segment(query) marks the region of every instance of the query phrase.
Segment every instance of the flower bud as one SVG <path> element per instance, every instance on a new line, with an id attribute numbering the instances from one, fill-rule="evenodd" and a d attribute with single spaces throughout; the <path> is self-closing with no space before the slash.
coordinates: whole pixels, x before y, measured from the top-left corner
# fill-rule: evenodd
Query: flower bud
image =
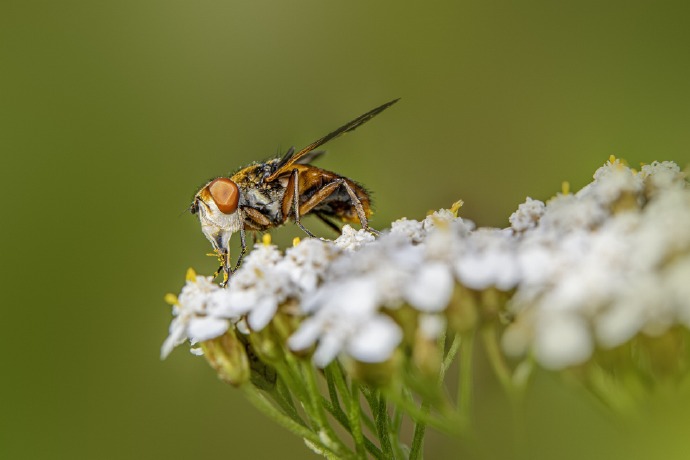
<path id="1" fill-rule="evenodd" d="M 624 212 L 631 211 L 635 211 L 640 209 L 640 204 L 638 195 L 633 193 L 629 191 L 623 191 L 615 201 L 611 203 L 610 207 L 612 214 L 618 214 Z"/>
<path id="2" fill-rule="evenodd" d="M 252 331 L 247 337 L 248 345 L 252 347 L 257 356 L 266 361 L 269 362 L 280 360 L 283 356 L 280 344 L 281 342 L 280 338 L 276 333 L 271 323 L 268 326 L 259 331 Z"/>
<path id="3" fill-rule="evenodd" d="M 352 378 L 374 386 L 383 386 L 391 382 L 398 373 L 402 360 L 399 349 L 386 361 L 378 363 L 368 363 L 357 361 L 351 358 L 347 358 L 343 360 L 347 372 Z"/>
<path id="4" fill-rule="evenodd" d="M 437 380 L 438 378 L 442 363 L 442 353 L 438 345 L 438 340 L 430 338 L 418 332 L 412 351 L 412 362 L 420 372 L 422 376 L 430 379 Z"/>
<path id="5" fill-rule="evenodd" d="M 282 343 L 286 342 L 289 337 L 294 334 L 299 327 L 302 318 L 300 317 L 299 304 L 295 299 L 288 299 L 287 301 L 280 305 L 277 313 L 272 320 L 272 324 L 275 332 Z"/>
<path id="6" fill-rule="evenodd" d="M 386 313 L 393 319 L 403 332 L 403 337 L 402 342 L 407 345 L 414 346 L 419 313 L 418 311 L 408 305 L 404 305 L 397 309 L 386 310 Z"/>
<path id="7" fill-rule="evenodd" d="M 670 378 L 668 379 L 680 378 L 685 374 L 687 362 L 681 357 L 684 357 L 688 339 L 687 332 L 680 327 L 675 327 L 656 337 L 640 336 L 638 340 L 638 345 L 637 349 L 639 356 L 638 361 L 638 366 L 642 367 L 653 375 L 659 378 Z"/>
<path id="8" fill-rule="evenodd" d="M 452 297 L 446 312 L 447 314 L 449 327 L 453 330 L 459 333 L 463 333 L 472 330 L 476 325 L 478 321 L 478 309 L 477 300 L 474 292 L 468 289 L 458 285 L 455 289 Z"/>
<path id="9" fill-rule="evenodd" d="M 249 361 L 245 347 L 238 338 L 234 330 L 230 328 L 224 335 L 201 343 L 204 355 L 210 364 L 216 371 L 220 379 L 227 383 L 237 387 L 247 382 L 250 376 L 250 370 Z"/>

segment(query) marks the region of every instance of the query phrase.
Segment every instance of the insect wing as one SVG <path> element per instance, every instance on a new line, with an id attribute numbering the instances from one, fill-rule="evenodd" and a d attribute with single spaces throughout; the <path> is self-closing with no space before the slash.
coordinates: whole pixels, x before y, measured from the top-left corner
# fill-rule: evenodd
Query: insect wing
<path id="1" fill-rule="evenodd" d="M 312 151 L 307 153 L 303 155 L 297 160 L 291 164 L 299 164 L 306 165 L 310 164 L 318 158 L 327 152 L 324 150 L 319 150 L 317 151 Z"/>
<path id="2" fill-rule="evenodd" d="M 300 164 L 307 165 L 311 163 L 321 156 L 327 152 L 324 150 L 314 150 L 303 155 L 298 159 L 290 163 L 293 164 Z M 281 159 L 278 167 L 281 167 L 291 159 L 295 152 L 294 147 L 290 147 Z"/>
<path id="3" fill-rule="evenodd" d="M 290 156 L 291 150 L 281 160 L 277 170 L 266 179 L 267 182 L 272 180 L 290 170 L 291 166 L 296 163 L 301 164 L 305 164 L 300 159 L 318 147 L 333 139 L 353 130 L 370 120 L 377 115 L 397 102 L 400 99 L 395 99 L 384 104 L 362 115 L 312 143 Z"/>

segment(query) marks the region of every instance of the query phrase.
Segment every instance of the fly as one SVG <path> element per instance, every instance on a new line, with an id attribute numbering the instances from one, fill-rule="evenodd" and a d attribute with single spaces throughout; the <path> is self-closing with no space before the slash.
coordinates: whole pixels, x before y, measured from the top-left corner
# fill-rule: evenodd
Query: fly
<path id="1" fill-rule="evenodd" d="M 312 161 L 324 153 L 315 149 L 341 135 L 354 130 L 397 102 L 398 98 L 369 111 L 298 151 L 291 147 L 283 156 L 245 167 L 229 177 L 218 177 L 205 184 L 195 195 L 190 209 L 192 213 L 198 215 L 204 234 L 211 243 L 221 263 L 216 275 L 223 271 L 224 277 L 222 285 L 226 285 L 232 272 L 239 267 L 246 252 L 246 231 L 265 231 L 284 224 L 290 218 L 310 237 L 315 237 L 301 222 L 303 216 L 310 214 L 315 215 L 339 233 L 341 229 L 329 219 L 334 218 L 346 222 L 359 222 L 364 229 L 374 234 L 379 233 L 369 226 L 368 218 L 372 215 L 370 195 L 362 186 L 349 178 L 311 165 Z M 240 232 L 241 252 L 235 267 L 231 270 L 229 248 L 230 237 L 236 232 Z"/>

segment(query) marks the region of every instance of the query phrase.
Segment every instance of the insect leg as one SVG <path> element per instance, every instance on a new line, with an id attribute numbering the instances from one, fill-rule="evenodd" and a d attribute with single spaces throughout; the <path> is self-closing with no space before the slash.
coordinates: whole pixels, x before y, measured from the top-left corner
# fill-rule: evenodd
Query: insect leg
<path id="1" fill-rule="evenodd" d="M 301 212 L 299 204 L 299 172 L 296 168 L 292 172 L 291 179 L 293 187 L 293 203 L 295 223 L 310 237 L 314 238 L 316 236 L 303 226 L 300 220 L 300 216 Z"/>
<path id="2" fill-rule="evenodd" d="M 245 220 L 245 224 L 249 225 L 250 230 L 262 230 L 267 228 L 271 226 L 271 221 L 263 214 L 258 210 L 254 208 L 246 206 L 248 207 L 242 207 L 241 209 L 246 216 L 250 220 L 248 221 Z"/>
<path id="3" fill-rule="evenodd" d="M 352 188 L 345 180 L 346 179 L 339 178 L 326 185 L 319 190 L 307 201 L 300 206 L 300 213 L 304 214 L 308 212 L 324 200 L 340 186 L 342 185 L 347 192 L 354 207 L 361 225 L 367 231 L 375 235 L 379 235 L 381 233 L 370 227 L 360 200 L 356 195 Z"/>
<path id="4" fill-rule="evenodd" d="M 226 287 L 232 272 L 230 266 L 230 256 L 228 251 L 219 252 L 218 253 L 221 261 L 221 265 L 218 272 L 223 271 L 223 280 L 220 284 L 221 287 Z"/>
<path id="5" fill-rule="evenodd" d="M 212 279 L 215 279 L 220 273 L 223 269 L 223 265 L 221 264 L 220 263 L 219 267 L 214 273 L 212 277 Z"/>
<path id="6" fill-rule="evenodd" d="M 215 280 L 223 270 L 224 269 L 223 258 L 222 254 L 219 250 L 215 250 L 214 254 L 209 253 L 208 256 L 214 256 L 218 259 L 219 263 L 219 265 L 217 269 L 213 274 L 212 276 L 212 280 Z"/>
<path id="7" fill-rule="evenodd" d="M 315 212 L 314 214 L 323 222 L 329 227 L 335 231 L 339 236 L 342 232 L 341 228 L 323 214 L 319 212 Z"/>
<path id="8" fill-rule="evenodd" d="M 233 270 L 232 269 L 233 272 L 237 270 L 240 266 L 242 262 L 243 258 L 246 253 L 247 247 L 246 249 L 246 244 L 245 231 L 244 226 L 240 227 L 241 250 L 241 251 L 235 266 Z"/>
<path id="9" fill-rule="evenodd" d="M 360 200 L 356 195 L 354 191 L 347 182 L 343 180 L 342 184 L 350 197 L 352 201 L 356 211 L 361 224 L 364 229 L 371 233 L 375 235 L 380 235 L 380 232 L 372 228 L 368 224 L 368 220 L 365 213 Z"/>

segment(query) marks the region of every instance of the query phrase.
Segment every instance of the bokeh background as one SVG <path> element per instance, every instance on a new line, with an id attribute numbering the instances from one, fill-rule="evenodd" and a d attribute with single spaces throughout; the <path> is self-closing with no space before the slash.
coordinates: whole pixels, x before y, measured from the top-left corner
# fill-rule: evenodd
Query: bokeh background
<path id="1" fill-rule="evenodd" d="M 690 164 L 690 15 L 685 2 L 619 1 L 502 1 L 452 0 L 420 2 L 313 0 L 190 0 L 48 1 L 0 1 L 0 182 L 4 212 L 0 227 L 2 298 L 1 306 L 0 459 L 90 459 L 315 458 L 300 441 L 270 423 L 231 388 L 219 382 L 204 361 L 180 349 L 162 363 L 158 355 L 171 315 L 162 295 L 180 290 L 188 266 L 210 274 L 215 264 L 195 218 L 184 212 L 195 190 L 209 178 L 294 146 L 299 148 L 367 110 L 398 96 L 402 101 L 359 130 L 333 142 L 319 165 L 357 180 L 373 191 L 377 212 L 372 226 L 383 229 L 397 217 L 419 218 L 462 197 L 462 214 L 481 225 L 506 226 L 508 216 L 526 196 L 547 199 L 568 179 L 577 190 L 612 153 L 634 164 L 666 159 Z M 580 394 L 559 384 L 552 376 L 540 376 L 529 399 L 526 446 L 531 458 L 651 458 L 646 454 L 683 455 L 679 434 L 688 412 L 672 397 L 655 407 L 659 430 L 631 438 Z M 515 455 L 508 432 L 511 412 L 488 377 L 477 394 L 482 449 L 468 451 L 432 433 L 426 449 L 429 458 L 505 458 Z M 290 226 L 274 232 L 274 239 L 284 245 L 297 233 Z"/>

